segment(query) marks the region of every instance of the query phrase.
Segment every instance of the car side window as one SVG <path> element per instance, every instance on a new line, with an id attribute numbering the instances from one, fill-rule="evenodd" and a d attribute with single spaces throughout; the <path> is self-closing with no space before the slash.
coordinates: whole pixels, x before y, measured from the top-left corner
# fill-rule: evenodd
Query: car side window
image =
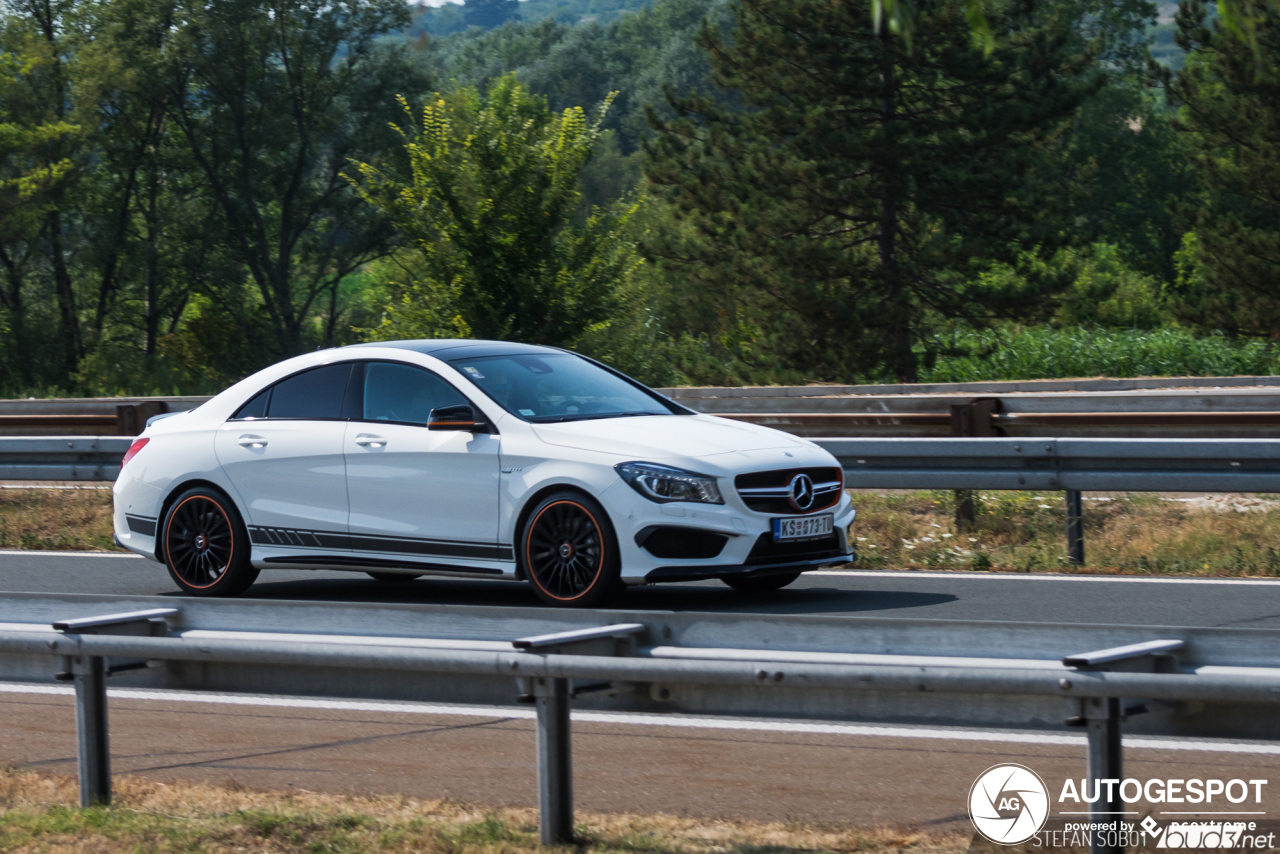
<path id="1" fill-rule="evenodd" d="M 460 405 L 470 405 L 469 401 L 451 385 L 439 377 L 423 369 L 407 365 L 387 362 L 374 362 L 366 364 L 363 394 L 363 421 L 381 421 L 425 425 L 432 409 Z"/>
<path id="2" fill-rule="evenodd" d="M 348 378 L 352 368 L 351 363 L 343 363 L 312 369 L 286 379 L 273 386 L 266 416 L 270 419 L 340 419 L 342 415 L 342 406 Z"/>
<path id="3" fill-rule="evenodd" d="M 231 420 L 257 420 L 265 418 L 272 389 L 268 387 L 242 406 L 236 411 Z"/>

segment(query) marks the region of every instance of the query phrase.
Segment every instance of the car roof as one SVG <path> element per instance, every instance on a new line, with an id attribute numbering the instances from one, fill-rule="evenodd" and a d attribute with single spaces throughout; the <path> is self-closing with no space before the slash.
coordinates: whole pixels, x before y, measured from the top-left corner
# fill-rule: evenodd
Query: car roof
<path id="1" fill-rule="evenodd" d="M 555 348 L 514 342 L 467 339 L 422 339 L 381 342 L 374 342 L 352 345 L 345 349 L 364 347 L 394 348 L 407 350 L 450 361 L 458 359 L 508 355 L 543 355 L 565 352 Z"/>

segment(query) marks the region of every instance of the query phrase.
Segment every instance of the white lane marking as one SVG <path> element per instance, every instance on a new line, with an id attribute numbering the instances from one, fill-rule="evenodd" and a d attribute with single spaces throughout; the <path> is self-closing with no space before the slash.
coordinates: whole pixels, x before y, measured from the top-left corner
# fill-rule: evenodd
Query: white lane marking
<path id="1" fill-rule="evenodd" d="M 573 721 L 624 725 L 717 730 L 838 735 L 866 737 L 930 739 L 1023 744 L 1086 746 L 1086 736 L 1018 731 L 809 722 L 761 719 L 722 718 L 634 713 L 572 711 Z M 255 696 L 161 690 L 108 688 L 108 697 L 146 701 L 200 703 L 220 705 L 498 718 L 536 719 L 536 710 L 512 707 L 315 699 L 271 696 Z M 1280 744 L 1214 741 L 1125 735 L 1122 744 L 1131 748 L 1269 755 L 1280 755 Z M 74 687 L 0 682 L 0 694 L 74 695 Z"/>
<path id="2" fill-rule="evenodd" d="M 1280 586 L 1280 579 L 1231 578 L 1227 579 L 1205 578 L 1163 578 L 1136 576 L 1073 575 L 1051 574 L 1003 573 L 936 572 L 904 570 L 818 570 L 805 572 L 803 576 L 875 577 L 949 579 L 966 580 L 1002 580 L 1011 579 L 1031 581 L 1058 581 L 1081 582 L 1228 585 L 1234 586 L 1245 585 Z"/>
<path id="3" fill-rule="evenodd" d="M 77 551 L 27 550 L 6 549 L 8 550 L 0 550 L 0 555 L 80 557 L 131 558 L 142 559 L 141 555 L 129 553 Z"/>
<path id="4" fill-rule="evenodd" d="M 113 490 L 112 486 L 99 486 L 45 485 L 18 485 L 0 484 L 0 489 L 22 489 L 31 490 L 35 489 L 46 490 Z"/>

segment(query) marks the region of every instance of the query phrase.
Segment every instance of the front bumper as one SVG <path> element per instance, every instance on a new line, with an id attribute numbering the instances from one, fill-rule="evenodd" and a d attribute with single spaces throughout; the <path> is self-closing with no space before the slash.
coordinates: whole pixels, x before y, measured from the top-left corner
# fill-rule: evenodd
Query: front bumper
<path id="1" fill-rule="evenodd" d="M 749 578 L 802 572 L 847 563 L 856 558 L 849 555 L 836 555 L 831 557 L 765 565 L 713 566 L 664 566 L 650 571 L 645 577 L 645 581 L 651 583 L 688 581 L 718 579 L 729 577 Z"/>
<path id="2" fill-rule="evenodd" d="M 779 544 L 774 542 L 770 533 L 760 534 L 742 563 L 691 563 L 683 561 L 670 565 L 663 565 L 648 571 L 644 577 L 644 582 L 683 581 L 732 577 L 754 577 L 801 572 L 827 566 L 842 565 L 856 560 L 856 549 L 849 543 L 845 530 L 838 528 L 829 536 L 815 540 Z"/>

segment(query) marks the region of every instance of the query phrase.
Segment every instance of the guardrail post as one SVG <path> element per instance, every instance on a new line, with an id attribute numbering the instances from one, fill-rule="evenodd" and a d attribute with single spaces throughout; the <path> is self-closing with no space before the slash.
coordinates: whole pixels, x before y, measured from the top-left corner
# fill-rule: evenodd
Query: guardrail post
<path id="1" fill-rule="evenodd" d="M 1067 550 L 1069 562 L 1076 565 L 1081 565 L 1085 564 L 1082 491 L 1077 490 L 1067 490 L 1065 494 Z"/>
<path id="2" fill-rule="evenodd" d="M 980 398 L 964 404 L 950 405 L 951 435 L 958 437 L 987 437 L 999 435 L 1000 431 L 994 425 L 992 417 L 1002 411 L 1002 403 L 998 398 Z M 971 489 L 956 489 L 955 494 L 955 521 L 957 532 L 963 533 L 971 531 L 976 521 L 976 498 L 975 491 Z"/>
<path id="3" fill-rule="evenodd" d="M 81 806 L 109 805 L 111 800 L 111 788 L 108 735 L 105 661 L 102 656 L 76 657 L 73 668 L 76 697 L 77 746 Z"/>
<path id="4" fill-rule="evenodd" d="M 1119 786 L 1122 779 L 1122 762 L 1120 720 L 1120 700 L 1116 698 L 1091 698 L 1085 701 L 1085 716 L 1087 729 L 1089 782 L 1098 789 L 1096 801 L 1090 805 L 1091 820 L 1095 822 L 1108 822 L 1117 820 L 1124 806 L 1119 793 Z M 1095 832 L 1091 836 L 1091 854 L 1113 854 L 1123 850 L 1123 846 L 1108 846 Z"/>
<path id="5" fill-rule="evenodd" d="M 577 686 L 571 694 L 568 678 L 521 678 L 519 702 L 535 701 L 537 712 L 537 758 L 541 845 L 573 843 L 573 813 L 570 714 L 570 697 L 612 689 L 611 683 Z M 572 630 L 516 639 L 511 642 L 514 649 L 529 653 L 615 656 L 635 654 L 638 638 L 647 632 L 647 626 L 639 623 L 626 623 Z"/>
<path id="6" fill-rule="evenodd" d="M 115 673 L 146 668 L 146 662 L 126 662 L 109 669 L 103 656 L 72 656 L 66 671 L 54 677 L 61 681 L 74 680 L 76 696 L 77 750 L 82 807 L 111 804 L 111 792 L 107 708 L 106 677 Z M 89 635 L 108 634 L 149 637 L 164 633 L 165 619 L 180 614 L 177 608 L 160 608 L 147 610 L 57 621 L 50 624 L 55 631 L 70 635 Z"/>
<path id="7" fill-rule="evenodd" d="M 564 844 L 573 842 L 573 806 L 569 693 L 568 679 L 563 678 L 537 679 L 535 687 L 537 718 L 537 756 L 540 823 L 540 841 L 542 845 Z"/>

